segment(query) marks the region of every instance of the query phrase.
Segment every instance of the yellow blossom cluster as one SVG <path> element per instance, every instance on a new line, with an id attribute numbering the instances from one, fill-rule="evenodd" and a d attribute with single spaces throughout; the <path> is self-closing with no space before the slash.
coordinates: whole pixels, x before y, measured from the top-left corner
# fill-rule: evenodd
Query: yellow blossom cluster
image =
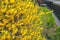
<path id="1" fill-rule="evenodd" d="M 33 0 L 0 0 L 0 40 L 45 40 L 45 39 L 44 35 L 43 37 L 41 33 L 43 29 L 43 27 L 39 26 L 44 22 L 40 21 L 41 15 L 45 14 L 44 13 L 43 11 L 37 11 L 41 9 L 40 8 L 37 4 L 33 4 L 35 3 L 31 1 Z"/>

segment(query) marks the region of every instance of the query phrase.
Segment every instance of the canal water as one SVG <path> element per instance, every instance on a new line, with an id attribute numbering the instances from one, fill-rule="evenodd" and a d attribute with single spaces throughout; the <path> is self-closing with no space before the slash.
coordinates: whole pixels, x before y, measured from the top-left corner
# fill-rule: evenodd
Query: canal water
<path id="1" fill-rule="evenodd" d="M 60 26 L 60 1 L 56 0 L 58 1 L 53 1 L 53 7 L 54 13 L 52 14 L 54 17 L 57 25 Z"/>

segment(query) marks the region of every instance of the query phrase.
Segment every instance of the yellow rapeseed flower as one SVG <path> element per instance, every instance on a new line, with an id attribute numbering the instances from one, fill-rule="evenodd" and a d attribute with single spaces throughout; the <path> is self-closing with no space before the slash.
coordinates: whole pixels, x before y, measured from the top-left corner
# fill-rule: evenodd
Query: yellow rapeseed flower
<path id="1" fill-rule="evenodd" d="M 14 3 L 16 1 L 14 0 L 8 0 L 11 2 L 9 3 Z"/>
<path id="2" fill-rule="evenodd" d="M 0 11 L 0 26 L 1 28 L 0 29 L 2 30 L 2 33 L 4 33 L 3 36 L 2 35 L 0 40 L 6 40 L 7 39 L 7 40 L 13 40 L 13 39 L 16 39 L 16 40 L 35 40 L 36 39 L 36 40 L 40 40 L 40 39 L 43 40 L 43 38 L 41 34 L 41 32 L 43 30 L 43 27 L 40 26 L 44 22 L 39 20 L 41 20 L 41 17 L 43 14 L 47 14 L 42 11 L 39 11 L 40 10 L 39 8 L 40 8 L 37 4 L 35 5 L 35 3 L 34 2 L 32 2 L 32 0 L 2 0 L 2 2 L 0 2 L 1 5 L 0 6 L 1 9 L 0 9 L 1 11 Z M 41 37 L 39 37 L 40 35 Z M 41 38 L 39 39 L 39 38 Z M 35 1 L 35 0 L 34 1 Z M 38 9 L 39 9 L 39 10 Z M 39 37 L 39 38 L 38 37 Z"/>
<path id="3" fill-rule="evenodd" d="M 16 25 L 14 24 L 12 24 L 11 28 L 16 28 Z"/>
<path id="4" fill-rule="evenodd" d="M 39 12 L 41 13 L 40 16 L 46 13 L 42 12 Z"/>
<path id="5" fill-rule="evenodd" d="M 7 11 L 10 12 L 8 13 L 13 14 L 15 9 L 11 9 Z"/>
<path id="6" fill-rule="evenodd" d="M 4 1 L 7 5 L 9 2 L 9 0 L 4 0 Z"/>
<path id="7" fill-rule="evenodd" d="M 5 8 L 0 11 L 3 12 L 4 12 L 8 9 Z"/>
<path id="8" fill-rule="evenodd" d="M 12 30 L 12 34 L 13 34 L 17 33 L 18 29 L 13 28 Z"/>

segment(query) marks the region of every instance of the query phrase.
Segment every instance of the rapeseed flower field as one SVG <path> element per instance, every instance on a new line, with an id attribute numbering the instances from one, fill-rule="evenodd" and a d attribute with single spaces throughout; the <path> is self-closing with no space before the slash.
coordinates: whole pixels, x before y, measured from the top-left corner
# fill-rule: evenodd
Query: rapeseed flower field
<path id="1" fill-rule="evenodd" d="M 43 7 L 39 6 L 36 2 L 35 4 L 35 1 L 31 0 L 0 0 L 0 40 L 46 40 L 46 38 L 44 34 L 43 36 L 43 31 L 45 27 L 48 27 L 44 24 L 46 24 L 46 22 L 51 22 L 47 20 L 49 20 L 52 18 L 47 18 L 51 15 L 52 11 L 51 11 L 45 7 Z M 51 21 L 52 21 L 52 20 L 51 19 Z M 52 24 L 53 24 L 53 23 L 52 22 Z M 50 27 L 50 26 L 49 25 L 49 27 Z"/>

